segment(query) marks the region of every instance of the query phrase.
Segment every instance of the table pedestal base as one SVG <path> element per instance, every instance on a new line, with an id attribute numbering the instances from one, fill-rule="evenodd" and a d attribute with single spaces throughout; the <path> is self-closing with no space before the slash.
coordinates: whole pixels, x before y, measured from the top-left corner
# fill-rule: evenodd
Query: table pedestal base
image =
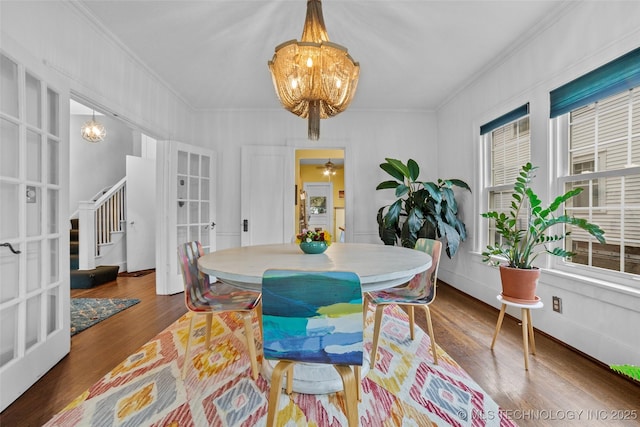
<path id="1" fill-rule="evenodd" d="M 293 391 L 298 393 L 307 394 L 328 394 L 343 390 L 343 384 L 340 376 L 332 365 L 328 365 L 312 363 L 297 362 L 294 366 L 293 370 Z M 263 359 L 262 366 L 262 376 L 270 382 L 274 368 L 278 361 Z M 361 379 L 365 377 L 369 370 L 369 358 L 365 355 L 361 369 Z M 286 388 L 286 377 L 283 377 L 281 388 Z"/>

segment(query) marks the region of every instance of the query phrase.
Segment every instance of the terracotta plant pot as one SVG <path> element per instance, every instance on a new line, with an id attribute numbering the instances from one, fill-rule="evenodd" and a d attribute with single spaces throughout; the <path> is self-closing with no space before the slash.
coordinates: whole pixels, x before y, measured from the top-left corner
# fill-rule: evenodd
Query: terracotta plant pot
<path id="1" fill-rule="evenodd" d="M 538 268 L 524 269 L 513 268 L 500 265 L 500 271 L 502 286 L 502 298 L 519 303 L 535 303 L 540 299 L 535 295 L 538 280 L 541 272 Z"/>

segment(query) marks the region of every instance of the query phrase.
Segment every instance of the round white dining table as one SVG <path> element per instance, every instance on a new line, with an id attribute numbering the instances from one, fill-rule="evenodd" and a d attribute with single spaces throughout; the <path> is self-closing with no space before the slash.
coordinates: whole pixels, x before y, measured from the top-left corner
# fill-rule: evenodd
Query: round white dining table
<path id="1" fill-rule="evenodd" d="M 244 289 L 260 291 L 263 273 L 269 269 L 278 269 L 320 271 L 350 271 L 358 274 L 364 292 L 386 289 L 409 281 L 413 276 L 426 270 L 431 266 L 431 257 L 424 252 L 397 246 L 390 246 L 378 244 L 334 243 L 322 254 L 305 254 L 295 243 L 275 244 L 239 247 L 212 252 L 201 257 L 197 262 L 200 270 L 224 282 Z"/>
<path id="2" fill-rule="evenodd" d="M 363 292 L 385 289 L 405 283 L 417 274 L 427 270 L 431 265 L 432 261 L 430 256 L 424 252 L 402 247 L 377 244 L 333 243 L 323 254 L 306 254 L 294 243 L 262 245 L 240 247 L 222 250 L 203 255 L 198 261 L 198 268 L 203 272 L 215 277 L 219 280 L 242 289 L 260 291 L 263 273 L 269 269 L 277 269 L 319 271 L 354 271 L 360 278 Z M 293 390 L 300 393 L 313 394 L 325 394 L 342 390 L 343 385 L 340 377 L 331 365 L 307 363 L 298 363 L 294 366 L 293 383 Z M 270 379 L 276 361 L 263 359 L 262 372 L 266 380 Z M 361 373 L 362 377 L 366 376 L 370 368 L 369 357 L 365 353 Z"/>

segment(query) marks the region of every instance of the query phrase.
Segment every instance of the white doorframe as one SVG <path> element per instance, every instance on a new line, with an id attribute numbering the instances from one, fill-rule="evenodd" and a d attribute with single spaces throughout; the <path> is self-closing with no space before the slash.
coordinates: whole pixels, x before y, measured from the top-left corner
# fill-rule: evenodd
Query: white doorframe
<path id="1" fill-rule="evenodd" d="M 309 140 L 301 139 L 296 139 L 287 142 L 293 149 L 293 155 L 295 160 L 295 150 L 342 150 L 344 162 L 344 180 L 345 200 L 344 204 L 345 220 L 345 242 L 354 242 L 354 227 L 352 211 L 354 197 L 351 189 L 354 188 L 353 184 L 355 180 L 354 168 L 351 159 L 350 150 L 347 146 L 346 141 L 335 141 L 327 140 L 324 142 L 328 145 L 309 147 Z M 297 220 L 294 224 L 294 232 L 297 232 Z M 295 176 L 294 181 L 291 185 L 295 185 Z M 336 239 L 340 236 L 333 236 Z"/>

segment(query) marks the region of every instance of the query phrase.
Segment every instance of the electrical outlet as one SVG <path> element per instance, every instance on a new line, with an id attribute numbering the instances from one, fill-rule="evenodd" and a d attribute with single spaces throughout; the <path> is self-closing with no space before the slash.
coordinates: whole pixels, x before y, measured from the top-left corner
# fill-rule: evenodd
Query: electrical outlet
<path id="1" fill-rule="evenodd" d="M 562 300 L 561 298 L 557 296 L 553 296 L 552 299 L 552 303 L 553 311 L 560 313 L 562 313 Z"/>

